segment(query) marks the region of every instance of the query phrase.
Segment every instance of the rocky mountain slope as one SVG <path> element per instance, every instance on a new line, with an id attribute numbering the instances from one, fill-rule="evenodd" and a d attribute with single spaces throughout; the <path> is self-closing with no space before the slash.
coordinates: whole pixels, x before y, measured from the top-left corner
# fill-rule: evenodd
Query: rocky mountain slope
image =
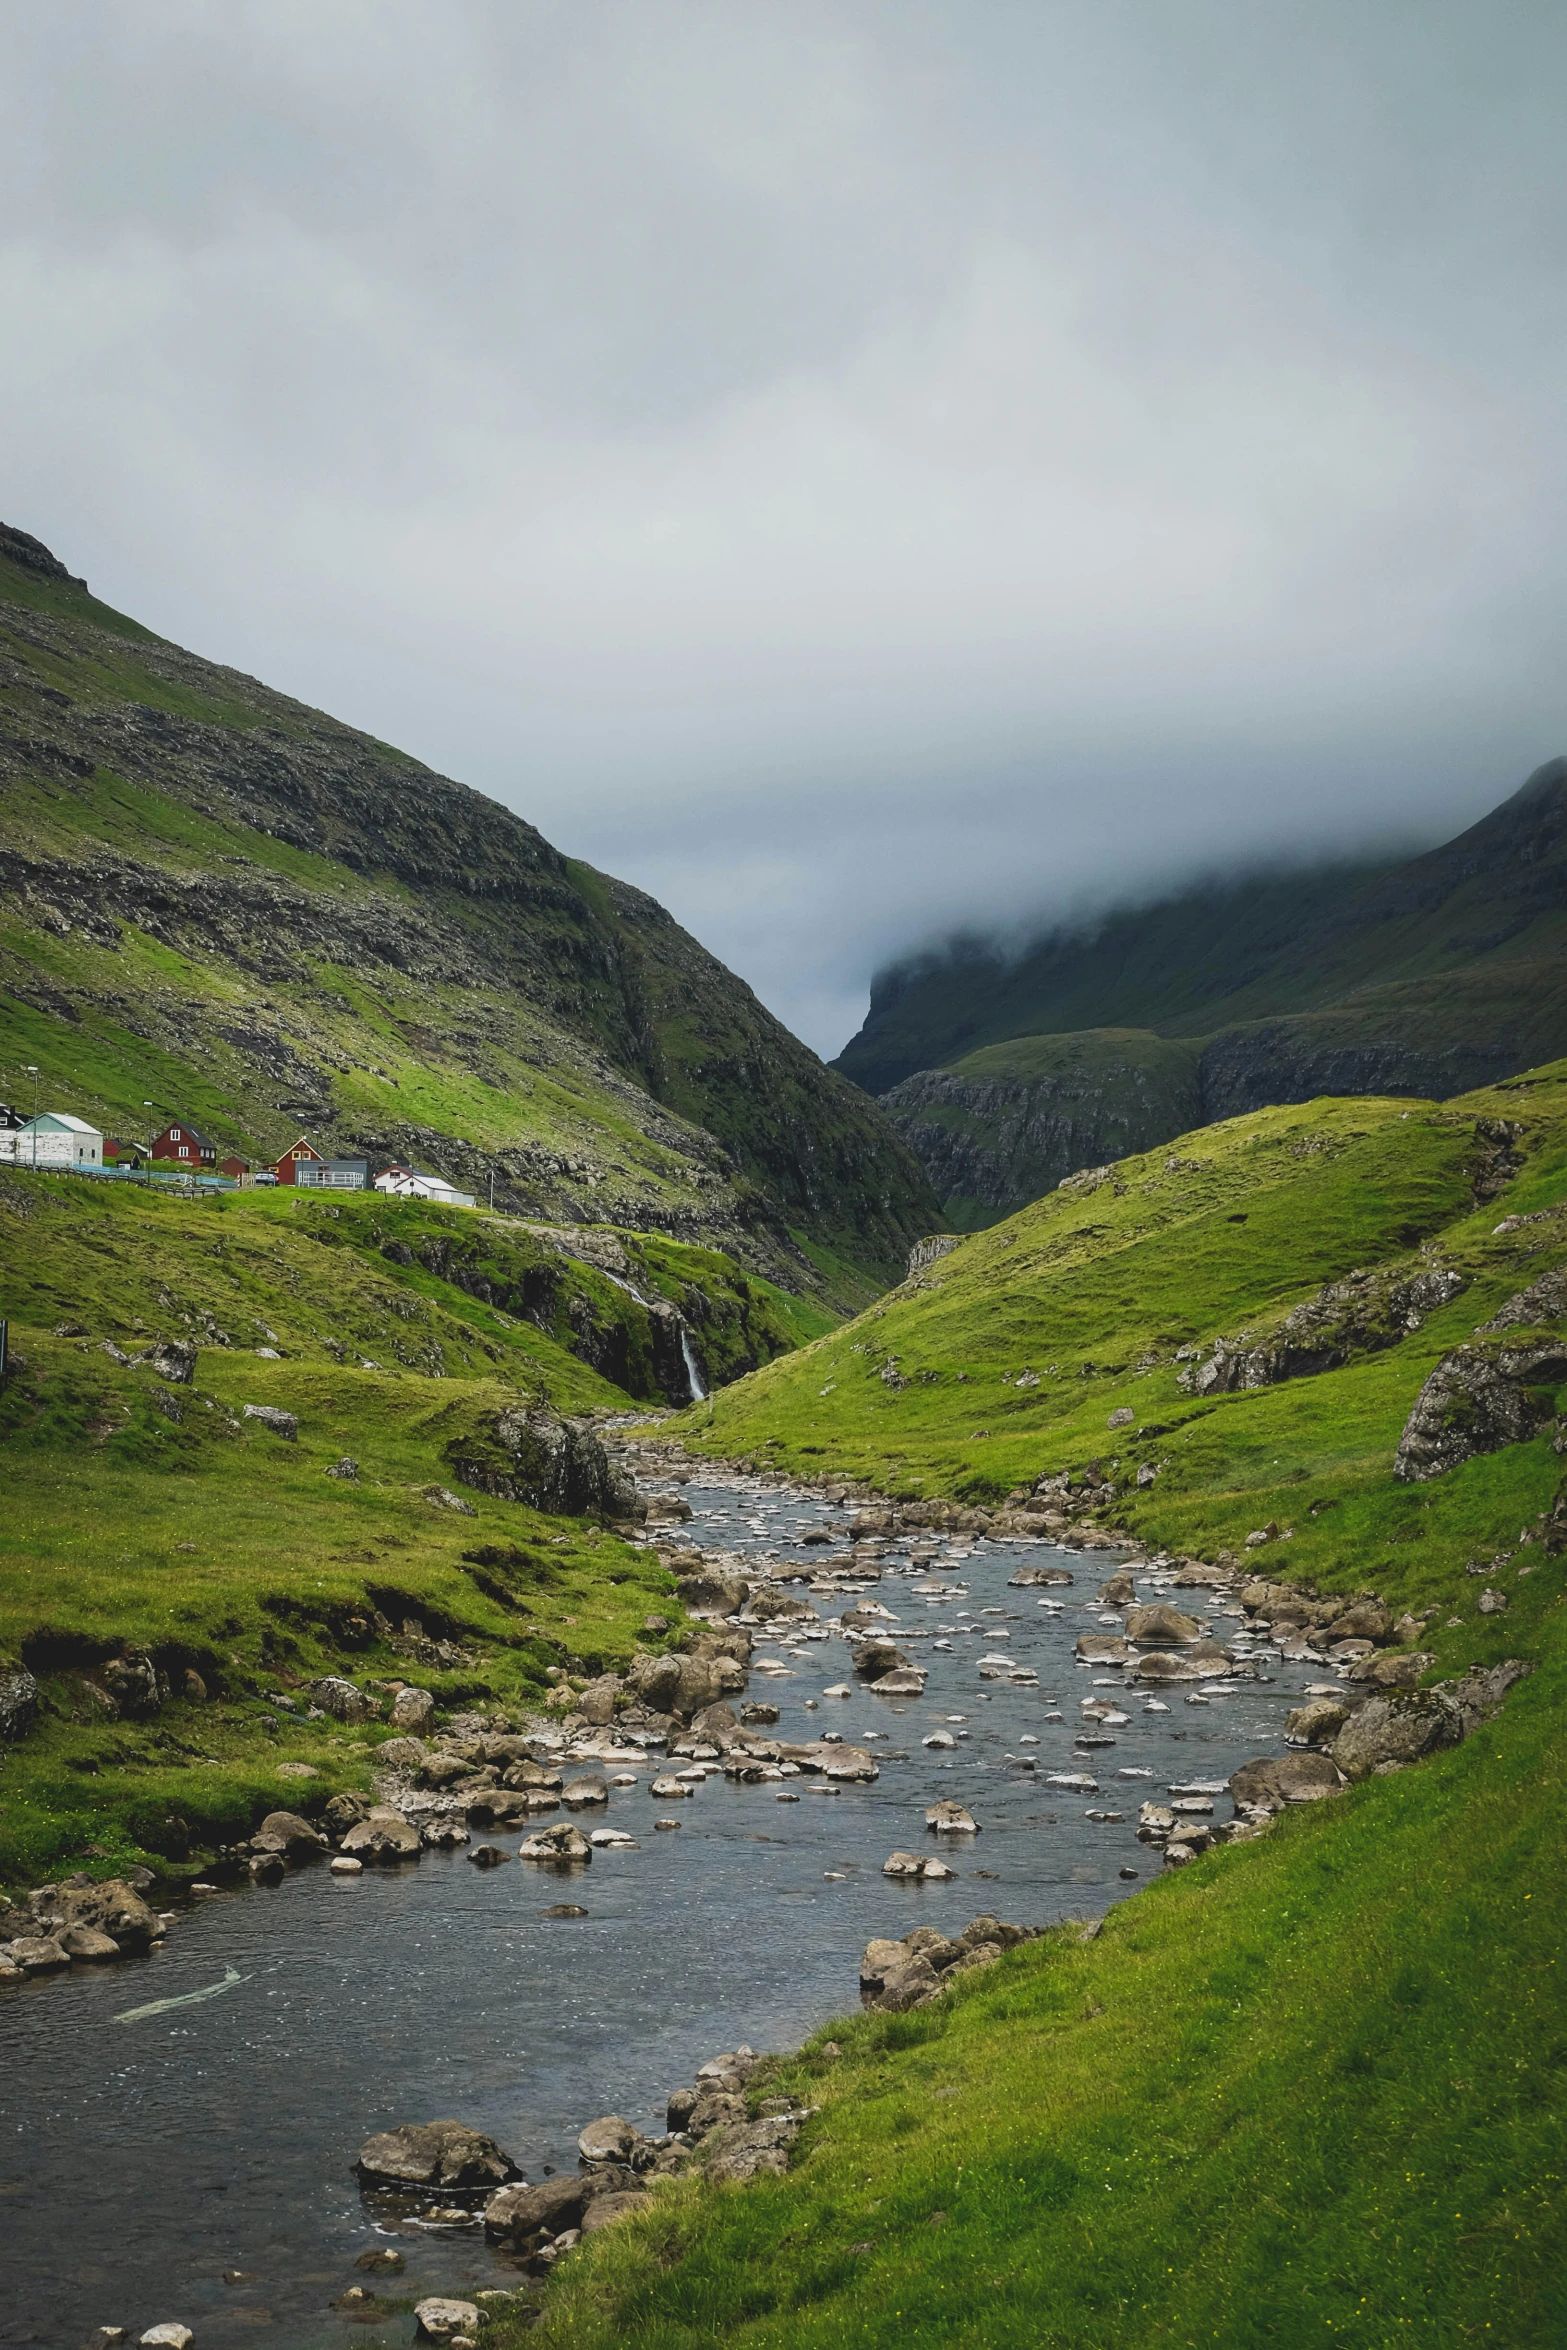
<path id="1" fill-rule="evenodd" d="M 1109 917 L 1091 934 L 1056 931 L 1015 963 L 974 944 L 906 965 L 879 978 L 866 1024 L 836 1064 L 879 1097 L 931 1176 L 952 1226 L 972 1229 L 1040 1196 L 1067 1173 L 1267 1103 L 1303 1101 L 1325 1093 L 1457 1094 L 1548 1059 L 1567 1046 L 1567 760 L 1543 766 L 1513 797 L 1456 840 L 1412 861 L 1218 885 Z"/>
<path id="2" fill-rule="evenodd" d="M 932 1222 L 936 1207 L 920 1171 L 880 1111 L 790 1035 L 740 982 L 640 891 L 564 857 L 518 816 L 361 733 L 170 644 L 95 600 L 38 541 L 0 526 L 0 1062 L 40 1064 L 47 1096 L 118 1131 L 141 1132 L 146 1101 L 191 1117 L 232 1148 L 275 1154 L 304 1128 L 329 1149 L 417 1157 L 515 1213 L 649 1229 L 724 1247 L 796 1291 L 827 1287 L 851 1302 L 900 1270 L 908 1241 Z"/>

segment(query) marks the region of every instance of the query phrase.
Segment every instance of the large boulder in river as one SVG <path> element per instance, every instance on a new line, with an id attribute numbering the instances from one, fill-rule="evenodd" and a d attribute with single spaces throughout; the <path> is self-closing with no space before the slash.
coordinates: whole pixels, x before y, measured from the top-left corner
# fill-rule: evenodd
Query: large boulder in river
<path id="1" fill-rule="evenodd" d="M 124 1951 L 145 1950 L 160 1931 L 156 1914 L 126 1880 L 115 1877 L 86 1887 L 64 1887 L 54 1899 L 67 1928 L 80 1928 L 106 1934 Z"/>
<path id="2" fill-rule="evenodd" d="M 753 1586 L 743 1578 L 704 1571 L 680 1576 L 677 1581 L 677 1594 L 683 1607 L 692 1615 L 724 1618 L 738 1613 L 746 1604 Z"/>
<path id="3" fill-rule="evenodd" d="M 860 1678 L 873 1682 L 880 1681 L 884 1676 L 909 1671 L 912 1662 L 901 1649 L 885 1638 L 874 1638 L 859 1642 L 854 1652 L 853 1669 Z"/>
<path id="4" fill-rule="evenodd" d="M 357 2166 L 362 2177 L 376 2184 L 469 2191 L 500 2187 L 519 2176 L 517 2163 L 492 2139 L 458 2121 L 447 2119 L 420 2125 L 406 2124 L 372 2136 L 360 2148 Z"/>
<path id="5" fill-rule="evenodd" d="M 627 1677 L 629 1688 L 644 1706 L 686 1722 L 724 1696 L 726 1681 L 735 1678 L 732 1673 L 726 1675 L 716 1657 L 669 1653 L 636 1658 Z"/>
<path id="6" fill-rule="evenodd" d="M 326 1838 L 299 1815 L 281 1810 L 266 1815 L 252 1840 L 252 1850 L 259 1852 L 275 1852 L 295 1863 L 318 1854 L 325 1846 Z"/>
<path id="7" fill-rule="evenodd" d="M 492 1415 L 447 1447 L 446 1459 L 457 1479 L 472 1488 L 553 1514 L 629 1517 L 635 1502 L 634 1488 L 623 1470 L 613 1464 L 589 1421 L 563 1419 L 545 1409 L 518 1407 Z"/>
<path id="8" fill-rule="evenodd" d="M 1130 1607 L 1125 1626 L 1127 1638 L 1139 1645 L 1165 1646 L 1193 1642 L 1200 1636 L 1201 1627 L 1196 1619 L 1166 1603 L 1158 1602 Z"/>
<path id="9" fill-rule="evenodd" d="M 527 2252 L 542 2236 L 552 2236 L 579 2225 L 590 2183 L 580 2174 L 564 2174 L 549 2178 L 536 2185 L 521 2182 L 500 2188 L 485 2205 L 484 2220 L 486 2235 L 516 2251 Z"/>
<path id="10" fill-rule="evenodd" d="M 389 1863 L 418 1858 L 423 1846 L 419 1831 L 400 1811 L 390 1805 L 374 1805 L 364 1819 L 349 1829 L 342 1841 L 342 1854 L 366 1861 Z"/>

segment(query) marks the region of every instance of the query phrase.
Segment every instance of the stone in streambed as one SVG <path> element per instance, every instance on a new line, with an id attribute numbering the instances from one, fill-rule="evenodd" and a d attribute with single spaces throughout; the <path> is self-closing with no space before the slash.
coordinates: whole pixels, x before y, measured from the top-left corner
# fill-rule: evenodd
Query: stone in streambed
<path id="1" fill-rule="evenodd" d="M 457 2337 L 476 2333 L 481 2321 L 479 2308 L 474 2303 L 437 2296 L 423 2299 L 415 2305 L 413 2314 L 420 2332 L 429 2340 L 445 2344 Z"/>
<path id="2" fill-rule="evenodd" d="M 348 1856 L 386 1864 L 419 1857 L 422 1847 L 420 1832 L 403 1814 L 392 1806 L 374 1805 L 365 1819 L 350 1829 L 343 1839 L 342 1850 Z"/>
<path id="3" fill-rule="evenodd" d="M 494 2140 L 453 2119 L 418 2125 L 406 2124 L 372 2136 L 361 2146 L 356 2164 L 362 2177 L 371 2183 L 468 2191 L 499 2186 L 518 2177 L 518 2165 Z"/>
<path id="4" fill-rule="evenodd" d="M 952 1800 L 939 1800 L 928 1808 L 925 1817 L 926 1827 L 938 1833 L 978 1834 L 978 1825 L 967 1808 Z"/>

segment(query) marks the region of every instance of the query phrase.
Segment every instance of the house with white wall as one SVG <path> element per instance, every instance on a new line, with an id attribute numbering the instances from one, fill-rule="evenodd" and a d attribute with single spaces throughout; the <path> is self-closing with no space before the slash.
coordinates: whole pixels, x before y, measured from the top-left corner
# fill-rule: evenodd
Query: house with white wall
<path id="1" fill-rule="evenodd" d="M 0 1128 L 0 1163 L 59 1171 L 103 1167 L 103 1133 L 69 1114 L 47 1112 L 14 1128 Z"/>

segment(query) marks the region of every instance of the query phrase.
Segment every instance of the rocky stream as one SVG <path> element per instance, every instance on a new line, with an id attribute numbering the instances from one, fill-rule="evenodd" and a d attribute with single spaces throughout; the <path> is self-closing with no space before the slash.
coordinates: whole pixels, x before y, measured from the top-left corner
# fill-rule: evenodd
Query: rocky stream
<path id="1" fill-rule="evenodd" d="M 512 2289 L 570 2247 L 599 2188 L 604 2208 L 729 2135 L 732 2176 L 784 2160 L 795 2118 L 767 2110 L 736 2140 L 751 2052 L 787 2048 L 859 2002 L 912 2006 L 1025 1930 L 1102 1911 L 1215 1839 L 1258 1833 L 1272 1810 L 1344 1783 L 1324 1751 L 1353 1703 L 1418 1671 L 1372 1602 L 1349 1630 L 1278 1586 L 1016 1521 L 910 1526 L 816 1490 L 686 1463 L 653 1443 L 636 1456 L 649 1530 L 711 1629 L 683 1659 L 646 1660 L 628 1689 L 583 1691 L 576 1712 L 532 1725 L 463 1718 L 388 1745 L 380 1816 L 337 1821 L 334 1853 L 286 1827 L 262 1836 L 247 1873 L 187 1901 L 166 1933 L 116 1966 L 16 1966 L 0 2000 L 0 2226 L 7 2246 L 0 2343 L 77 2344 L 96 2327 L 188 2327 L 199 2350 L 269 2335 L 296 2344 L 414 2340 L 413 2302 Z M 355 2169 L 366 2142 L 447 2116 L 502 2150 L 482 2175 L 447 2189 L 439 2148 L 424 2168 Z"/>

